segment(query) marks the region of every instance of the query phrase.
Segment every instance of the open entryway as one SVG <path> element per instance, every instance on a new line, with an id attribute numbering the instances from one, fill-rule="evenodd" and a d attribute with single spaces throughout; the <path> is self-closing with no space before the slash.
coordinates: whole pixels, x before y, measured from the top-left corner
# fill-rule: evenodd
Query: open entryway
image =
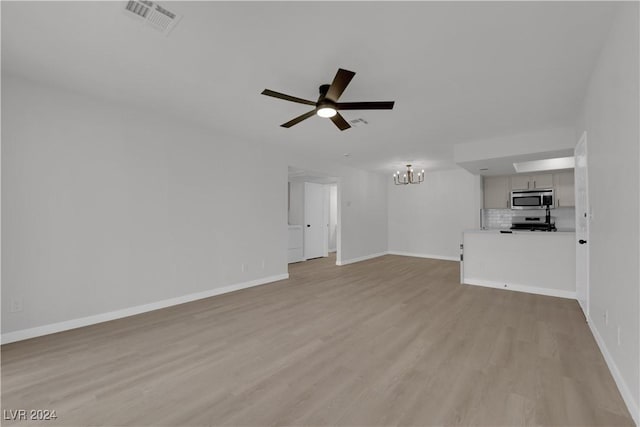
<path id="1" fill-rule="evenodd" d="M 315 172 L 289 166 L 288 178 L 288 262 L 293 263 L 318 258 L 334 257 L 338 259 L 339 245 L 340 238 L 338 204 L 339 182 L 338 178 Z"/>

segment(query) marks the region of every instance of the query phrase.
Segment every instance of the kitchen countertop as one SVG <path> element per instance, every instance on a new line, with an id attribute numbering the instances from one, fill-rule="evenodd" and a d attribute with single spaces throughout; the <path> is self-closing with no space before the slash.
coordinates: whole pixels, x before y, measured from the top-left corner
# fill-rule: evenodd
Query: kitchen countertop
<path id="1" fill-rule="evenodd" d="M 557 234 L 575 234 L 575 230 L 571 229 L 565 229 L 561 228 L 554 232 L 542 231 L 515 230 L 503 229 L 473 229 L 463 231 L 466 233 L 483 233 L 498 234 L 502 231 L 511 231 L 511 233 L 504 233 L 507 234 L 552 234 L 550 235 Z"/>

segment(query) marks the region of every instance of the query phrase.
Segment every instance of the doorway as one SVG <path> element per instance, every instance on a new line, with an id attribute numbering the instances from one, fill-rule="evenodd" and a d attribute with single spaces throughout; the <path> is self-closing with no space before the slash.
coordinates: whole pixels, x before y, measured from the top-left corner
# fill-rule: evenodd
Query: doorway
<path id="1" fill-rule="evenodd" d="M 339 179 L 322 173 L 293 167 L 288 168 L 288 205 L 289 253 L 288 260 L 289 264 L 314 259 L 328 257 L 332 260 L 339 260 L 340 248 L 339 207 Z"/>

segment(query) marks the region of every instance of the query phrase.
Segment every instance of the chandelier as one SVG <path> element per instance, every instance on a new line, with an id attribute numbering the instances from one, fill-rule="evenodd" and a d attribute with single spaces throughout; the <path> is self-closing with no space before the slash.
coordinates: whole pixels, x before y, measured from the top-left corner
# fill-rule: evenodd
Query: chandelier
<path id="1" fill-rule="evenodd" d="M 407 169 L 406 173 L 401 176 L 399 171 L 393 174 L 394 182 L 395 185 L 399 185 L 418 184 L 422 183 L 424 180 L 424 173 L 425 173 L 424 169 L 420 172 L 417 173 L 417 176 L 415 175 L 411 164 L 406 165 Z"/>

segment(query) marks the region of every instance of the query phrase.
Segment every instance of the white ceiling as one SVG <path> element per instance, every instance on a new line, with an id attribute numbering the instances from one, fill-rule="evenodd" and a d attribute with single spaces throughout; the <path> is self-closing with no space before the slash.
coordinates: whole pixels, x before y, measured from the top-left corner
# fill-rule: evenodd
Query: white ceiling
<path id="1" fill-rule="evenodd" d="M 184 16 L 168 37 L 125 15 L 123 1 L 107 2 L 2 2 L 2 71 L 157 110 L 205 124 L 220 134 L 287 148 L 307 155 L 368 169 L 390 172 L 409 161 L 420 168 L 435 169 L 453 166 L 453 143 L 573 123 L 598 53 L 609 28 L 615 4 L 601 2 L 160 2 L 167 8 Z M 264 87 L 315 101 L 319 84 L 330 83 L 339 66 L 357 72 L 340 101 L 396 100 L 394 111 L 344 111 L 345 119 L 365 118 L 370 124 L 341 132 L 328 120 L 313 117 L 288 130 L 278 125 L 308 110 L 306 106 L 260 95 Z"/>

